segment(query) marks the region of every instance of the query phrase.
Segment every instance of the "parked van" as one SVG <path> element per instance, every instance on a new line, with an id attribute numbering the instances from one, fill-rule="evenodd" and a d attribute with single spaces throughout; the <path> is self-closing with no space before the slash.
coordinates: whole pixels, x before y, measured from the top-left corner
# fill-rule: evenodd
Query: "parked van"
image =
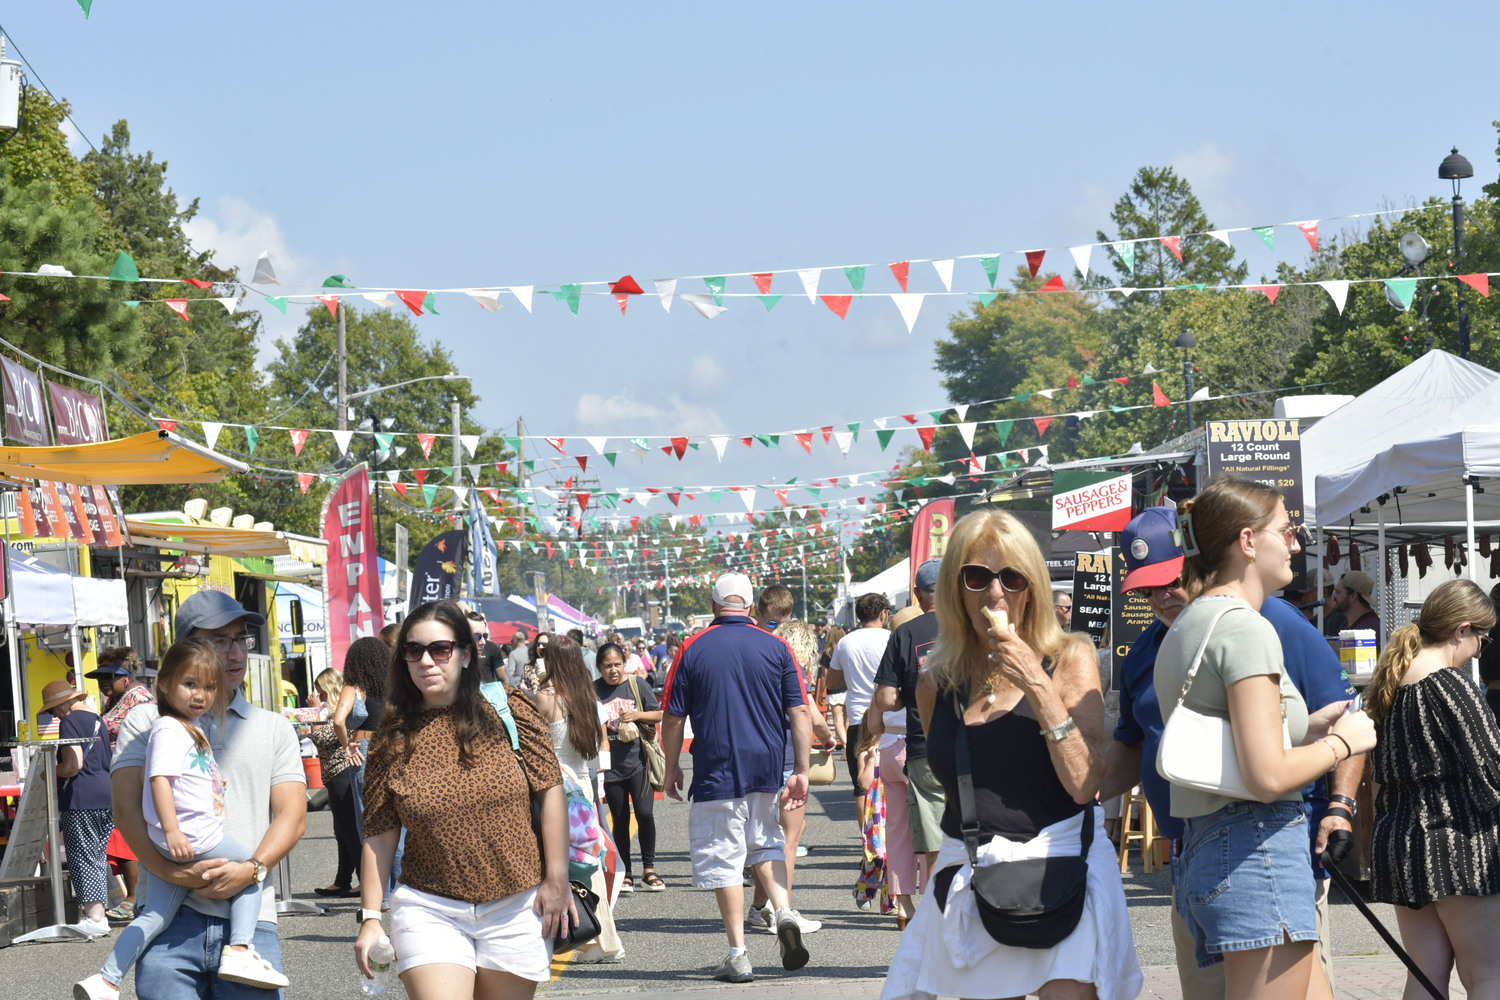
<path id="1" fill-rule="evenodd" d="M 624 617 L 615 619 L 612 624 L 611 631 L 619 633 L 627 639 L 632 640 L 646 635 L 646 622 L 640 617 Z"/>

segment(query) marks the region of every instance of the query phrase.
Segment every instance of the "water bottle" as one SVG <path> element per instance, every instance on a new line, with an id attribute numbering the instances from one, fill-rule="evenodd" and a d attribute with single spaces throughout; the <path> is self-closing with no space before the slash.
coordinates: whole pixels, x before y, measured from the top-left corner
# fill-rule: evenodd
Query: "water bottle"
<path id="1" fill-rule="evenodd" d="M 362 987 L 365 994 L 372 996 L 383 994 L 389 983 L 390 971 L 395 955 L 389 936 L 382 935 L 378 941 L 368 952 L 368 964 L 374 978 L 362 979 Z"/>

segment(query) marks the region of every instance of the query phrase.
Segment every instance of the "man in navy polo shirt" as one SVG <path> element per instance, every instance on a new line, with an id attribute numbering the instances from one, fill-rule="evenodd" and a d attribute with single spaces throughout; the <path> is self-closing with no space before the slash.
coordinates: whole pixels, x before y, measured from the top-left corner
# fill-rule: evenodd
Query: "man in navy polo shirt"
<path id="1" fill-rule="evenodd" d="M 805 688 L 788 644 L 754 624 L 750 580 L 742 574 L 728 573 L 716 580 L 712 595 L 713 622 L 682 645 L 665 683 L 661 735 L 665 758 L 667 796 L 681 801 L 684 778 L 680 763 L 685 718 L 691 718 L 694 735 L 689 833 L 695 887 L 714 889 L 730 946 L 729 955 L 713 975 L 717 979 L 739 983 L 753 980 L 753 970 L 745 949 L 743 869 L 748 861 L 776 912 L 776 930 L 784 969 L 798 970 L 809 960 L 797 917 L 788 907 L 784 843 L 779 824 L 780 805 L 796 808 L 805 805 L 812 727 Z M 782 783 L 788 718 L 795 759 L 792 776 Z"/>
<path id="2" fill-rule="evenodd" d="M 1142 591 L 1157 619 L 1133 644 L 1120 671 L 1120 717 L 1106 759 L 1106 773 L 1098 796 L 1103 802 L 1140 784 L 1152 809 L 1160 834 L 1171 841 L 1181 840 L 1184 823 L 1170 814 L 1170 785 L 1155 769 L 1163 722 L 1153 683 L 1154 666 L 1161 641 L 1189 600 L 1179 581 L 1184 555 L 1170 538 L 1177 518 L 1173 507 L 1148 508 L 1129 522 L 1119 537 L 1127 570 L 1121 592 Z M 1300 610 L 1281 598 L 1270 597 L 1260 611 L 1280 636 L 1286 673 L 1313 712 L 1333 702 L 1350 700 L 1355 693 L 1330 646 Z M 1309 818 L 1321 821 L 1311 827 L 1310 862 L 1318 879 L 1319 956 L 1332 988 L 1333 978 L 1326 876 L 1318 862 L 1332 830 L 1351 830 L 1352 809 L 1364 762 L 1357 759 L 1341 763 L 1333 776 L 1333 795 L 1329 795 L 1322 779 L 1304 790 L 1303 799 Z M 1222 962 L 1199 970 L 1191 933 L 1173 906 L 1172 927 L 1184 1000 L 1223 998 L 1225 990 Z"/>

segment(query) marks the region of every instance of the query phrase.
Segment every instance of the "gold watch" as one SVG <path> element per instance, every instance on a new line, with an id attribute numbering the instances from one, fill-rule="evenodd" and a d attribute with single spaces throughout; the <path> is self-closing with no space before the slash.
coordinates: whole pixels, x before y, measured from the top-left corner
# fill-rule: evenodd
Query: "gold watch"
<path id="1" fill-rule="evenodd" d="M 256 858 L 252 857 L 246 860 L 253 865 L 255 880 L 258 883 L 262 883 L 266 880 L 268 872 L 266 865 Z"/>

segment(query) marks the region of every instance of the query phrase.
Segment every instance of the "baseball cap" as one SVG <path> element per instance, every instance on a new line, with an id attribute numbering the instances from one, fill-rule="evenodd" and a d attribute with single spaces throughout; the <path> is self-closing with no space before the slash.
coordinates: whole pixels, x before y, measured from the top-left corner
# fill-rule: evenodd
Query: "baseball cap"
<path id="1" fill-rule="evenodd" d="M 175 616 L 175 632 L 179 638 L 189 636 L 194 629 L 216 629 L 235 621 L 243 619 L 257 626 L 265 624 L 264 617 L 243 607 L 230 595 L 218 590 L 206 588 L 195 593 L 180 605 Z"/>
<path id="2" fill-rule="evenodd" d="M 1345 573 L 1339 581 L 1346 589 L 1357 593 L 1368 603 L 1372 601 L 1374 589 L 1374 580 L 1367 574 L 1358 570 Z"/>
<path id="3" fill-rule="evenodd" d="M 941 559 L 929 559 L 921 564 L 916 570 L 914 588 L 929 593 L 933 592 L 937 584 L 939 570 L 941 563 Z"/>
<path id="4" fill-rule="evenodd" d="M 130 671 L 121 664 L 105 664 L 84 674 L 85 678 L 98 679 L 120 677 L 130 677 Z"/>
<path id="5" fill-rule="evenodd" d="M 743 574 L 735 573 L 726 573 L 716 580 L 712 593 L 712 601 L 722 607 L 740 609 L 748 609 L 752 604 L 752 590 L 749 578 Z"/>
<path id="6" fill-rule="evenodd" d="M 1127 570 L 1121 588 L 1121 593 L 1144 587 L 1162 586 L 1170 583 L 1180 575 L 1184 560 L 1184 553 L 1172 540 L 1172 532 L 1176 525 L 1176 513 L 1174 507 L 1151 507 L 1132 518 L 1121 533 L 1120 543 Z"/>

